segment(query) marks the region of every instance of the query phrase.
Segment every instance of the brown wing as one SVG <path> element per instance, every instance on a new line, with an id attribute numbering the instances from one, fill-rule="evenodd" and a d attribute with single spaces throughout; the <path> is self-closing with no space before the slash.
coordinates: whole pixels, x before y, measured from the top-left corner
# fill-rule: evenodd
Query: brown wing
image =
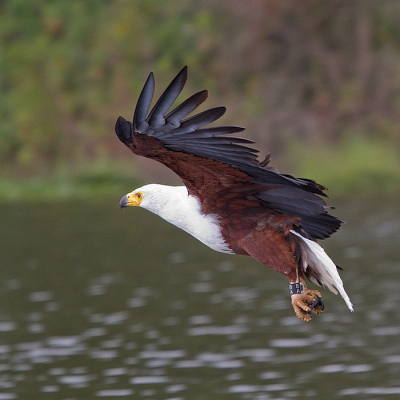
<path id="1" fill-rule="evenodd" d="M 310 238 L 324 238 L 329 236 L 340 227 L 341 221 L 325 212 L 329 208 L 319 195 L 325 196 L 324 187 L 311 180 L 298 178 L 280 173 L 275 169 L 268 166 L 269 156 L 263 162 L 259 163 L 256 149 L 246 146 L 251 140 L 224 135 L 242 131 L 243 128 L 231 126 L 213 127 L 204 127 L 221 117 L 227 110 L 223 107 L 213 108 L 187 118 L 209 96 L 207 91 L 198 92 L 168 113 L 168 111 L 184 87 L 187 77 L 187 68 L 184 67 L 164 92 L 151 111 L 149 112 L 155 88 L 154 75 L 150 74 L 140 95 L 134 114 L 133 122 L 127 121 L 122 117 L 118 118 L 115 129 L 118 137 L 133 153 L 159 161 L 178 174 L 188 189 L 189 193 L 199 198 L 204 212 L 219 214 L 227 212 L 240 212 L 252 207 L 261 207 L 270 209 L 282 214 L 301 217 L 300 233 Z"/>

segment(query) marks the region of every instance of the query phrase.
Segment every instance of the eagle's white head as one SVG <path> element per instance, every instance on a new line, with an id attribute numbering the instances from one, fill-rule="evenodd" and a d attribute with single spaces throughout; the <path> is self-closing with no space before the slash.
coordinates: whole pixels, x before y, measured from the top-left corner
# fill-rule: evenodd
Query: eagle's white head
<path id="1" fill-rule="evenodd" d="M 156 184 L 148 184 L 129 193 L 121 198 L 120 203 L 121 208 L 133 206 L 139 206 L 158 215 L 162 218 L 187 232 L 214 250 L 226 253 L 232 253 L 232 251 L 226 243 L 221 233 L 218 217 L 212 214 L 206 215 L 201 212 L 201 204 L 197 197 L 189 195 L 187 188 L 184 186 L 168 186 Z"/>
<path id="2" fill-rule="evenodd" d="M 157 184 L 149 184 L 142 187 L 138 188 L 122 197 L 119 204 L 121 208 L 133 206 L 139 206 L 161 216 L 161 215 L 171 207 L 176 206 L 179 202 L 188 197 L 188 193 L 185 186 L 181 186 L 175 187 Z"/>

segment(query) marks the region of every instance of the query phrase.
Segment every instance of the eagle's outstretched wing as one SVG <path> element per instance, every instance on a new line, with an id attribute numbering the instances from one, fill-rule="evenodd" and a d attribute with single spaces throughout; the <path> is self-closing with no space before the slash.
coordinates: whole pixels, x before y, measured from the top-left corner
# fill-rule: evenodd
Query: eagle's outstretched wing
<path id="1" fill-rule="evenodd" d="M 119 138 L 133 153 L 159 161 L 178 174 L 190 193 L 199 198 L 204 212 L 221 214 L 222 204 L 229 205 L 230 212 L 241 210 L 247 207 L 265 207 L 280 213 L 301 218 L 301 225 L 298 229 L 303 236 L 314 239 L 322 239 L 328 237 L 340 227 L 341 221 L 327 213 L 328 208 L 323 198 L 325 188 L 312 180 L 296 178 L 290 175 L 281 174 L 274 168 L 268 166 L 269 157 L 260 163 L 257 157 L 257 150 L 246 145 L 253 143 L 251 140 L 224 135 L 243 131 L 243 128 L 233 126 L 205 127 L 219 118 L 226 112 L 225 107 L 212 108 L 190 117 L 186 117 L 208 98 L 208 91 L 204 90 L 193 95 L 174 109 L 168 112 L 182 90 L 187 78 L 187 67 L 181 70 L 162 95 L 149 113 L 155 89 L 154 75 L 150 74 L 139 97 L 132 123 L 119 116 L 115 128 Z"/>

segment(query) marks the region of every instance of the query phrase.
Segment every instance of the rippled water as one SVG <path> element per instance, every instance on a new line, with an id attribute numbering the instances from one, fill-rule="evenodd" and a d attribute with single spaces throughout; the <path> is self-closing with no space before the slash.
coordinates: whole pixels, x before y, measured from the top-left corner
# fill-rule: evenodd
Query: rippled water
<path id="1" fill-rule="evenodd" d="M 400 399 L 400 201 L 348 201 L 338 205 L 338 214 L 349 222 L 340 232 L 323 244 L 329 253 L 344 270 L 341 274 L 356 311 L 350 314 L 341 298 L 324 290 L 325 313 L 307 324 L 294 317 L 285 278 L 248 258 L 214 253 L 185 234 L 143 210 L 118 210 L 118 199 L 113 202 L 62 202 L 47 204 L 2 204 L 0 210 L 1 231 L 0 314 L 0 399 L 61 399 L 122 398 L 183 400 L 188 399 L 337 399 Z"/>

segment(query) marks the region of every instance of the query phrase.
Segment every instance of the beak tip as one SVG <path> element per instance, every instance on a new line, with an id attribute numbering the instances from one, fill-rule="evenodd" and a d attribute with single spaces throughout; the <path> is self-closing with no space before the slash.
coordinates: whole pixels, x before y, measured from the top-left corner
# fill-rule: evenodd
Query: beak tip
<path id="1" fill-rule="evenodd" d="M 121 210 L 125 207 L 127 207 L 128 203 L 128 199 L 126 194 L 125 196 L 122 197 L 119 203 L 120 208 Z"/>

